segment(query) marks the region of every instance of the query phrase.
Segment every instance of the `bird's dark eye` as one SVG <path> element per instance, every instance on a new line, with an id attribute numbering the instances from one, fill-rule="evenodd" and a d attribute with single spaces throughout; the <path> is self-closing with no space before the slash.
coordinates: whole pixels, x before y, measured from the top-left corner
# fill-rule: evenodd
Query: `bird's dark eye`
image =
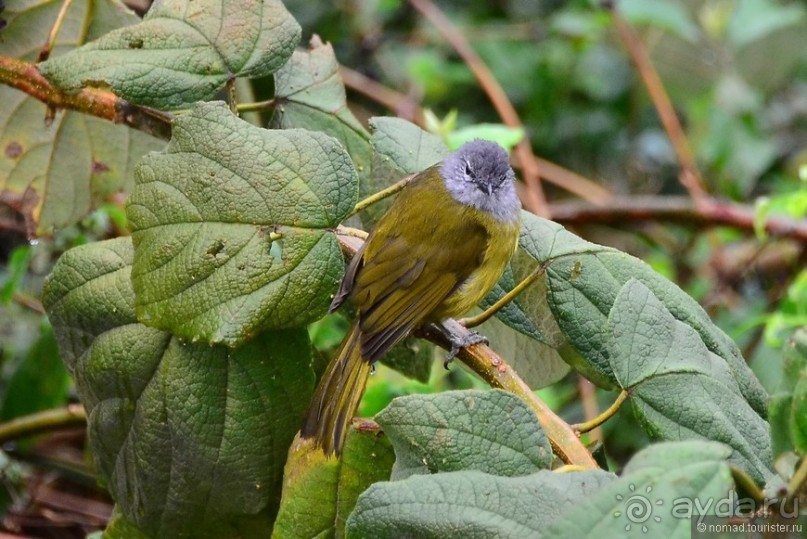
<path id="1" fill-rule="evenodd" d="M 470 177 L 472 174 L 472 170 L 470 164 L 467 162 L 466 161 L 465 168 L 465 174 Z"/>

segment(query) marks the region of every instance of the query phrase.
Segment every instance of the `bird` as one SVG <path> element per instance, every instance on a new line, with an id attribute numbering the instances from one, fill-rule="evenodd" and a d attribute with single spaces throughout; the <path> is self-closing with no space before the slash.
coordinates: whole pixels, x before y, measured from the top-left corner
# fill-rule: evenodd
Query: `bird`
<path id="1" fill-rule="evenodd" d="M 497 282 L 518 245 L 521 206 L 515 188 L 515 176 L 506 151 L 495 142 L 476 139 L 464 144 L 439 163 L 420 172 L 402 189 L 348 265 L 329 309 L 332 314 L 350 299 L 356 308 L 356 317 L 315 390 L 301 432 L 301 439 L 313 439 L 326 455 L 341 454 L 348 428 L 357 410 L 373 364 L 417 327 L 460 316 L 475 306 Z M 473 333 L 463 340 L 450 335 L 454 355 L 459 348 L 487 339 Z"/>

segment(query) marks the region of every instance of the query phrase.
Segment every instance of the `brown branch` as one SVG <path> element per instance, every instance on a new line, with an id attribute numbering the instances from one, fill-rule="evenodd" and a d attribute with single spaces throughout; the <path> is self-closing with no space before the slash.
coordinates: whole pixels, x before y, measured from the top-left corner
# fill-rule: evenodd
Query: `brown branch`
<path id="1" fill-rule="evenodd" d="M 679 180 L 696 203 L 707 197 L 707 191 L 682 127 L 679 121 L 674 108 L 658 73 L 655 69 L 645 48 L 630 26 L 618 13 L 613 2 L 607 1 L 602 4 L 610 11 L 615 28 L 620 38 L 627 50 L 642 79 L 663 126 L 673 146 L 681 168 Z"/>
<path id="2" fill-rule="evenodd" d="M 110 91 L 92 88 L 86 88 L 74 93 L 66 93 L 52 85 L 42 76 L 35 65 L 15 58 L 0 57 L 0 82 L 22 91 L 52 108 L 75 110 L 117 123 L 121 123 L 165 140 L 171 139 L 171 116 L 156 110 L 130 104 Z"/>
<path id="3" fill-rule="evenodd" d="M 461 349 L 456 357 L 492 387 L 502 389 L 512 393 L 521 398 L 533 411 L 550 441 L 554 452 L 566 463 L 589 469 L 599 468 L 591 454 L 582 443 L 572 427 L 555 414 L 548 405 L 541 400 L 510 366 L 492 349 L 484 343 L 479 343 Z M 420 334 L 430 341 L 446 349 L 451 349 L 451 345 L 441 333 L 432 330 L 427 326 Z M 443 322 L 444 325 L 451 325 L 451 331 L 455 333 L 466 332 L 470 337 L 470 332 L 455 320 L 450 319 Z"/>
<path id="4" fill-rule="evenodd" d="M 430 0 L 409 0 L 412 5 L 435 26 L 456 51 L 472 72 L 489 98 L 497 112 L 507 126 L 515 128 L 524 128 L 520 118 L 506 93 L 482 59 L 471 46 L 463 34 L 456 29 L 441 10 Z M 522 165 L 524 182 L 527 187 L 525 205 L 528 210 L 545 217 L 549 217 L 549 210 L 540 180 L 539 167 L 531 148 L 529 139 L 525 136 L 514 149 Z"/>
<path id="5" fill-rule="evenodd" d="M 552 214 L 555 221 L 566 224 L 621 224 L 642 221 L 667 221 L 706 226 L 726 226 L 753 233 L 755 212 L 754 207 L 728 202 L 720 201 L 707 196 L 697 204 L 687 197 L 658 197 L 631 196 L 611 198 L 607 206 L 596 206 L 576 201 L 552 204 Z M 795 220 L 787 217 L 771 216 L 766 220 L 765 229 L 772 237 L 787 238 L 807 243 L 807 219 Z"/>
<path id="6" fill-rule="evenodd" d="M 387 87 L 359 72 L 344 66 L 339 66 L 339 72 L 346 87 L 358 92 L 388 109 L 394 111 L 396 115 L 420 125 L 424 125 L 424 116 L 423 111 L 412 98 L 406 95 Z"/>
<path id="7" fill-rule="evenodd" d="M 393 111 L 399 116 L 410 120 L 423 128 L 425 124 L 423 112 L 409 97 L 402 93 L 381 84 L 355 71 L 345 67 L 340 67 L 340 73 L 343 77 L 344 84 L 352 90 L 363 95 L 387 108 Z M 541 170 L 543 179 L 594 204 L 605 204 L 612 195 L 606 188 L 578 174 L 552 162 L 536 157 Z M 523 169 L 517 154 L 514 167 Z"/>

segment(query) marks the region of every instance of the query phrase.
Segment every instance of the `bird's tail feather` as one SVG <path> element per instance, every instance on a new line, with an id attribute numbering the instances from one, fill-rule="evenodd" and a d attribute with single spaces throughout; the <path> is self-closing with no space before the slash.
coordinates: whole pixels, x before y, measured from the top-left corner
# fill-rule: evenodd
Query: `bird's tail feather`
<path id="1" fill-rule="evenodd" d="M 342 344 L 336 356 L 328 366 L 315 391 L 301 433 L 302 438 L 314 438 L 327 456 L 333 453 L 340 454 L 342 449 L 349 425 L 357 410 L 371 369 L 371 362 L 362 359 L 361 353 L 360 330 L 355 322 Z"/>

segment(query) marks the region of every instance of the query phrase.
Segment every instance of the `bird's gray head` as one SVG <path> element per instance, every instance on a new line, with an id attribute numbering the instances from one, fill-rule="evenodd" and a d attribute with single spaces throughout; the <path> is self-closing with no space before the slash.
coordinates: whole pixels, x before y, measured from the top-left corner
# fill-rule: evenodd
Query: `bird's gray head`
<path id="1" fill-rule="evenodd" d="M 508 222 L 518 218 L 520 207 L 514 184 L 515 175 L 509 164 L 508 155 L 501 146 L 492 142 L 476 139 L 462 145 L 459 149 L 450 155 L 443 161 L 440 170 L 447 189 L 457 201 L 480 210 L 487 211 L 500 221 Z"/>

